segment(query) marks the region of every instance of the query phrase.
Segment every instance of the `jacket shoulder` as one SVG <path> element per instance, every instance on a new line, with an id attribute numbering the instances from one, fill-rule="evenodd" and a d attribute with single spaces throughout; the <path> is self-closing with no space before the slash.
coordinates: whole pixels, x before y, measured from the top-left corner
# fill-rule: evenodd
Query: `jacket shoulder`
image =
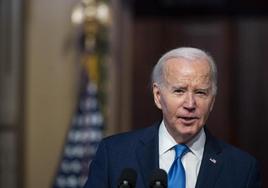
<path id="1" fill-rule="evenodd" d="M 124 146 L 125 145 L 132 145 L 137 142 L 140 141 L 145 141 L 152 138 L 158 134 L 158 125 L 153 124 L 152 126 L 140 129 L 122 133 L 120 133 L 113 135 L 107 137 L 102 140 L 102 143 L 104 143 L 108 145 Z"/>

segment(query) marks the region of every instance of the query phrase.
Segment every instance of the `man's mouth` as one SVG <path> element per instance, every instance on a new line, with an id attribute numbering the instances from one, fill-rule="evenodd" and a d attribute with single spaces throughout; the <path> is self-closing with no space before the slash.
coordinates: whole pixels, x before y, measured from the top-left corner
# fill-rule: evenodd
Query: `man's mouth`
<path id="1" fill-rule="evenodd" d="M 198 117 L 194 116 L 180 116 L 178 117 L 183 124 L 193 124 L 196 120 L 200 119 Z"/>

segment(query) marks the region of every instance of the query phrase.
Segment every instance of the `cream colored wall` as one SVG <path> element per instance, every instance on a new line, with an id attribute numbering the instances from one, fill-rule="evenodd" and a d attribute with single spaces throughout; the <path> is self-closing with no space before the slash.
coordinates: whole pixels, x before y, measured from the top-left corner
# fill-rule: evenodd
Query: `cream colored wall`
<path id="1" fill-rule="evenodd" d="M 58 162 L 67 130 L 75 107 L 77 87 L 77 63 L 75 57 L 74 49 L 67 47 L 68 41 L 72 35 L 73 29 L 70 22 L 70 14 L 72 6 L 78 1 L 70 0 L 57 0 L 53 1 L 35 0 L 31 0 L 27 6 L 26 26 L 26 51 L 25 74 L 26 78 L 25 109 L 26 118 L 25 123 L 25 130 L 24 175 L 25 188 L 49 188 L 51 184 Z"/>

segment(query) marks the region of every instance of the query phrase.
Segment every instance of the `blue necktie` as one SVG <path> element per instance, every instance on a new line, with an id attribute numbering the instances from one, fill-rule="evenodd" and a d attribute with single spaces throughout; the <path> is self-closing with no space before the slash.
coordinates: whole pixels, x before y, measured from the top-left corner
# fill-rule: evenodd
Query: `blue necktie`
<path id="1" fill-rule="evenodd" d="M 175 159 L 169 171 L 168 176 L 168 187 L 171 188 L 185 188 L 186 180 L 185 176 L 185 172 L 181 159 L 184 154 L 188 151 L 188 147 L 187 146 L 183 144 L 179 144 L 174 147 L 175 151 Z"/>

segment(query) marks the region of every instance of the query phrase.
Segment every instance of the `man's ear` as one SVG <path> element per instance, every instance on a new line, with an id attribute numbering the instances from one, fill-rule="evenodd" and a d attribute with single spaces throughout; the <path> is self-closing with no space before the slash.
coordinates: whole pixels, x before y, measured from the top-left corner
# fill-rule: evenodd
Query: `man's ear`
<path id="1" fill-rule="evenodd" d="M 161 104 L 161 93 L 160 88 L 158 84 L 154 83 L 153 86 L 153 93 L 155 105 L 160 109 L 162 109 Z"/>

